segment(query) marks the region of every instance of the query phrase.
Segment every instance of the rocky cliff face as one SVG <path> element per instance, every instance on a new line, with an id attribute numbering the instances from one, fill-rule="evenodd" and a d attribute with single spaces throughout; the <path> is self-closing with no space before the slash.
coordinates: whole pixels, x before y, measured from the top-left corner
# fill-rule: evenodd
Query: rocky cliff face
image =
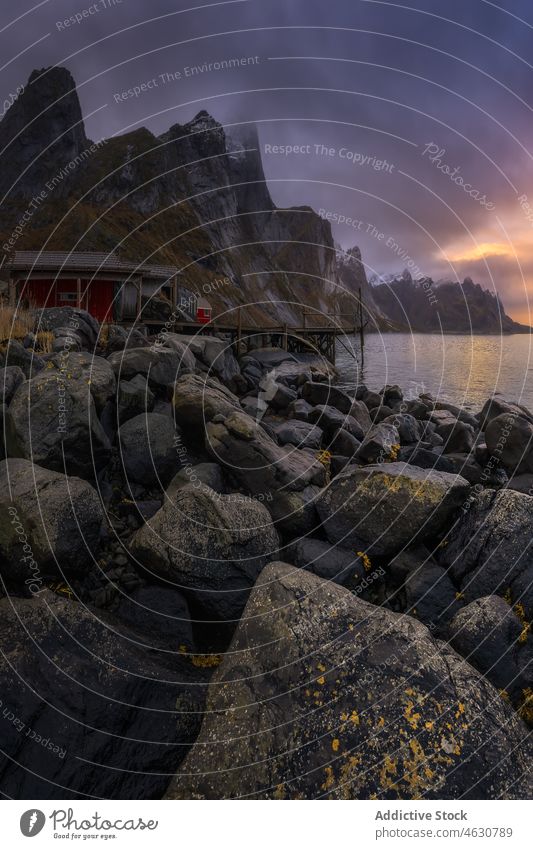
<path id="1" fill-rule="evenodd" d="M 429 277 L 414 281 L 405 271 L 401 276 L 372 287 L 373 300 L 381 311 L 387 315 L 397 326 L 416 332 L 433 332 L 494 334 L 530 332 L 530 328 L 516 322 L 506 315 L 504 307 L 498 296 L 476 284 L 469 277 L 461 284 L 449 281 L 435 282 Z"/>
<path id="2" fill-rule="evenodd" d="M 0 210 L 0 237 L 4 243 L 34 197 L 44 190 L 44 195 L 12 249 L 102 250 L 115 251 L 128 260 L 171 263 L 181 268 L 183 286 L 208 296 L 217 313 L 228 311 L 228 322 L 235 323 L 234 307 L 246 305 L 243 321 L 257 324 L 274 323 L 302 324 L 302 304 L 328 314 L 334 310 L 336 263 L 330 225 L 309 208 L 279 209 L 273 203 L 264 176 L 255 127 L 247 128 L 238 139 L 228 139 L 222 127 L 205 111 L 185 125 L 176 124 L 158 138 L 145 128 L 92 145 L 86 136 L 74 81 L 67 69 L 57 68 L 33 73 L 27 87 L 0 124 L 0 148 L 6 148 L 0 163 L 0 187 L 5 197 Z M 50 181 L 60 172 L 62 178 L 49 189 Z"/>
<path id="3" fill-rule="evenodd" d="M 73 77 L 66 68 L 33 71 L 24 90 L 7 112 L 0 125 L 0 197 L 33 199 L 44 187 L 47 181 L 86 150 L 91 144 L 86 137 L 81 109 Z M 58 194 L 64 196 L 66 187 L 65 182 L 56 190 Z"/>

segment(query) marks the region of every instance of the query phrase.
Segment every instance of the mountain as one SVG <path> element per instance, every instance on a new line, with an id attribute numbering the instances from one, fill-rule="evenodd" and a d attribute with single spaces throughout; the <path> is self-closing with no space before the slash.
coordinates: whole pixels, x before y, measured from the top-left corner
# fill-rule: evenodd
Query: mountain
<path id="1" fill-rule="evenodd" d="M 363 305 L 363 318 L 366 323 L 367 332 L 378 330 L 383 332 L 401 329 L 382 309 L 374 297 L 374 289 L 368 280 L 360 249 L 356 246 L 344 252 L 337 244 L 337 279 L 339 295 L 339 311 L 348 317 L 346 321 L 358 323 L 358 299 L 360 291 Z"/>
<path id="2" fill-rule="evenodd" d="M 308 207 L 276 208 L 265 181 L 256 128 L 250 126 L 236 138 L 228 138 L 222 126 L 203 110 L 189 124 L 176 124 L 160 137 L 143 128 L 96 143 L 87 138 L 74 79 L 67 69 L 58 67 L 33 72 L 26 87 L 0 123 L 0 242 L 8 252 L 21 249 L 113 251 L 122 258 L 140 262 L 173 264 L 181 269 L 181 281 L 188 289 L 207 294 L 216 312 L 247 304 L 243 322 L 301 324 L 303 306 L 331 314 L 336 304 L 336 259 L 330 224 Z"/>
<path id="3" fill-rule="evenodd" d="M 490 334 L 509 333 L 529 333 L 531 328 L 516 322 L 507 315 L 500 299 L 497 295 L 483 288 L 467 277 L 462 284 L 450 281 L 434 281 L 428 277 L 414 280 L 406 270 L 403 274 L 374 280 L 372 288 L 373 299 L 377 306 L 396 325 L 415 332 L 436 332 Z"/>

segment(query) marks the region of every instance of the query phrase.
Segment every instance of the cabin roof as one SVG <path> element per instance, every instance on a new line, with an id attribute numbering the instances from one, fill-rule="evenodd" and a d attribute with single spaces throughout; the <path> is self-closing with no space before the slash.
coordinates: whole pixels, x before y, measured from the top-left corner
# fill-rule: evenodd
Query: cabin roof
<path id="1" fill-rule="evenodd" d="M 98 252 L 71 252 L 17 251 L 5 268 L 10 271 L 36 272 L 48 271 L 56 273 L 82 271 L 104 271 L 108 273 L 115 273 L 120 276 L 140 275 L 144 278 L 161 279 L 168 279 L 180 273 L 175 266 L 153 265 L 131 262 L 122 260 L 112 253 Z"/>

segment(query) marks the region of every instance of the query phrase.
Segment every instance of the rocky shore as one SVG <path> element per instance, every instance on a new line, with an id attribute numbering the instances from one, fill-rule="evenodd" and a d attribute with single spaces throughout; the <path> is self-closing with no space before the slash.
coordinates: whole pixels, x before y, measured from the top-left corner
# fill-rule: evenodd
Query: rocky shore
<path id="1" fill-rule="evenodd" d="M 312 356 L 298 359 L 276 348 L 259 348 L 238 359 L 222 337 L 148 336 L 140 329 L 102 328 L 88 313 L 68 308 L 43 311 L 35 320 L 53 334 L 53 352 L 35 353 L 32 337 L 3 346 L 0 386 L 3 442 L 0 469 L 0 599 L 2 792 L 14 798 L 339 798 L 378 799 L 531 798 L 533 791 L 531 729 L 533 722 L 533 553 L 533 414 L 515 402 L 494 395 L 476 412 L 428 396 L 406 398 L 399 386 L 358 387 L 354 398 L 336 386 L 334 368 Z"/>

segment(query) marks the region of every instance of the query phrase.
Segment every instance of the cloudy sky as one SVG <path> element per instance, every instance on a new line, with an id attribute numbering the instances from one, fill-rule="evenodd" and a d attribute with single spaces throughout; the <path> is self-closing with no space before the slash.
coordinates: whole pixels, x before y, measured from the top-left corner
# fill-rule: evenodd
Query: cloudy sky
<path id="1" fill-rule="evenodd" d="M 67 65 L 77 81 L 88 135 L 95 140 L 145 124 L 156 133 L 205 109 L 226 125 L 258 122 L 264 166 L 274 200 L 281 206 L 308 204 L 334 221 L 334 236 L 343 247 L 360 245 L 369 275 L 400 271 L 409 263 L 436 278 L 462 279 L 466 275 L 499 292 L 510 315 L 529 324 L 529 295 L 533 294 L 533 6 L 526 0 L 404 0 L 234 0 L 206 3 L 190 0 L 44 0 L 36 4 L 23 0 L 3 5 L 1 19 L 2 90 L 7 101 L 34 68 Z M 144 85 L 139 96 L 122 97 L 123 91 Z M 237 59 L 245 60 L 240 67 L 216 67 Z"/>

